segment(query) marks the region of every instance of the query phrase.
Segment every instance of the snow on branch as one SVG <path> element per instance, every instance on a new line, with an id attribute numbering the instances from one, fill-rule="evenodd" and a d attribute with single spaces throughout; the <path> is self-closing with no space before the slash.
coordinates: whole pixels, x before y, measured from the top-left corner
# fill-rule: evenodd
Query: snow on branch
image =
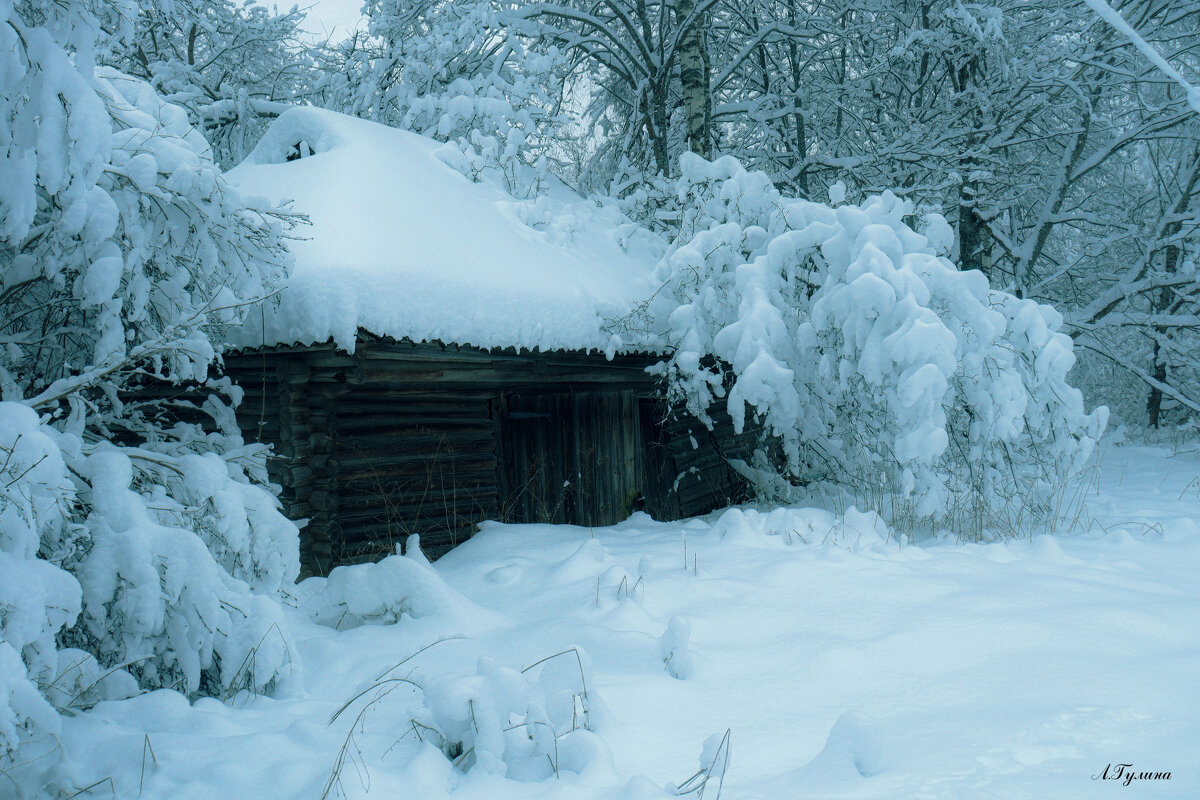
<path id="1" fill-rule="evenodd" d="M 1179 85 L 1183 90 L 1193 111 L 1200 115 L 1200 87 L 1192 86 L 1162 55 L 1153 45 L 1148 42 L 1125 20 L 1121 14 L 1104 0 L 1084 0 L 1088 6 L 1113 27 L 1125 35 L 1146 58 L 1165 75 Z"/>

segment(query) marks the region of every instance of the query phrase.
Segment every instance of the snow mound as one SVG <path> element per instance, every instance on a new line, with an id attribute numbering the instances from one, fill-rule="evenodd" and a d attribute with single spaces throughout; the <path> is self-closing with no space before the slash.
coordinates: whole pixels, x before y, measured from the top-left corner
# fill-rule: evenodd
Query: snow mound
<path id="1" fill-rule="evenodd" d="M 297 588 L 301 606 L 311 619 L 319 624 L 343 630 L 367 624 L 393 624 L 403 617 L 418 618 L 438 614 L 455 614 L 464 619 L 484 612 L 447 585 L 418 549 L 413 554 L 388 556 L 379 562 L 340 566 L 333 569 L 328 578 L 314 577 L 306 579 Z"/>
<path id="2" fill-rule="evenodd" d="M 779 507 L 766 512 L 748 508 L 732 508 L 722 513 L 713 524 L 713 531 L 725 541 L 750 546 L 761 546 L 780 539 L 787 545 L 801 544 L 818 546 L 828 544 L 854 552 L 860 552 L 879 548 L 894 540 L 899 541 L 883 519 L 874 511 L 860 511 L 852 505 L 840 517 L 822 509 Z"/>
<path id="3" fill-rule="evenodd" d="M 680 680 L 688 678 L 694 670 L 692 654 L 688 651 L 691 634 L 691 628 L 687 620 L 676 615 L 670 621 L 665 632 L 659 641 L 662 656 L 666 670 L 673 677 Z"/>
<path id="4" fill-rule="evenodd" d="M 861 712 L 849 711 L 840 716 L 831 729 L 825 747 L 800 773 L 803 778 L 803 784 L 811 788 L 843 786 L 861 778 L 869 778 L 879 774 L 883 769 L 882 746 L 871 719 Z"/>
<path id="5" fill-rule="evenodd" d="M 529 201 L 517 200 L 495 185 L 473 183 L 450 166 L 446 146 L 425 137 L 317 108 L 292 108 L 279 117 L 247 159 L 226 176 L 246 195 L 293 202 L 293 210 L 312 221 L 292 246 L 296 264 L 278 308 L 268 308 L 234 335 L 232 343 L 240 347 L 333 341 L 353 352 L 358 328 L 377 335 L 480 346 L 537 349 L 605 349 L 613 337 L 605 322 L 625 315 L 654 290 L 650 278 L 658 254 L 650 237 L 636 234 L 620 214 L 562 190 Z"/>

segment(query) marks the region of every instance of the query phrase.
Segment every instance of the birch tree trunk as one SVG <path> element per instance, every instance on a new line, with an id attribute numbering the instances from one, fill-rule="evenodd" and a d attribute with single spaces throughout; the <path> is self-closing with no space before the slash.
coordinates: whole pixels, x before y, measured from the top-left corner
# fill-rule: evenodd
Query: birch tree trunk
<path id="1" fill-rule="evenodd" d="M 712 111 L 709 58 L 706 49 L 707 13 L 697 13 L 696 0 L 679 0 L 676 10 L 681 28 L 679 47 L 681 88 L 686 118 L 686 139 L 689 150 L 709 160 L 712 156 L 711 115 Z"/>

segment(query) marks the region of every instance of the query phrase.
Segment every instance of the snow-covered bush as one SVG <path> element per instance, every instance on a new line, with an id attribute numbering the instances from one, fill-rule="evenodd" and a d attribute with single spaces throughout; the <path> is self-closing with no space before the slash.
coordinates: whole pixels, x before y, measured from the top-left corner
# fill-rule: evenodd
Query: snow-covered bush
<path id="1" fill-rule="evenodd" d="M 765 513 L 754 509 L 731 508 L 722 513 L 711 529 L 723 539 L 757 545 L 771 537 L 779 538 L 789 545 L 829 545 L 855 552 L 880 548 L 897 539 L 894 533 L 876 511 L 861 511 L 853 506 L 838 514 L 818 508 L 778 506 Z"/>
<path id="2" fill-rule="evenodd" d="M 981 272 L 960 272 L 942 255 L 950 244 L 949 226 L 939 215 L 916 216 L 910 204 L 888 193 L 857 205 L 829 206 L 780 196 L 764 173 L 749 173 L 730 157 L 710 163 L 689 154 L 681 160 L 679 232 L 674 247 L 658 268 L 664 289 L 655 300 L 669 316 L 673 357 L 661 366 L 673 393 L 704 419 L 713 403 L 721 399 L 739 431 L 754 414 L 778 446 L 774 460 L 765 447 L 747 473 L 762 477 L 774 463 L 794 484 L 832 480 L 880 501 L 894 522 L 923 520 L 961 526 L 972 520 L 1003 528 L 1013 516 L 1045 513 L 1061 480 L 1075 473 L 1090 455 L 1106 419 L 1104 408 L 1085 415 L 1081 394 L 1065 381 L 1074 360 L 1070 339 L 1059 332 L 1061 318 L 1055 309 L 991 289 Z"/>
<path id="3" fill-rule="evenodd" d="M 16 751 L 32 742 L 43 744 L 59 730 L 58 714 L 39 690 L 60 672 L 55 637 L 64 627 L 74 624 L 80 611 L 81 589 L 74 577 L 53 563 L 36 557 L 44 537 L 56 542 L 69 536 L 66 514 L 73 499 L 73 486 L 52 432 L 43 431 L 33 410 L 13 403 L 0 403 L 0 771 L 6 771 L 17 762 Z"/>
<path id="4" fill-rule="evenodd" d="M 571 745 L 571 736 L 591 729 L 590 702 L 582 658 L 574 649 L 548 659 L 533 669 L 522 671 L 503 666 L 490 659 L 481 658 L 474 675 L 444 673 L 416 679 L 424 685 L 420 705 L 413 708 L 411 718 L 427 732 L 436 732 L 435 743 L 462 771 L 475 770 L 516 780 L 542 781 L 560 770 L 581 771 L 586 762 Z"/>
<path id="5" fill-rule="evenodd" d="M 240 309 L 253 299 L 265 296 L 285 275 L 279 224 L 270 211 L 250 209 L 224 182 L 203 138 L 190 126 L 181 108 L 162 103 L 147 84 L 104 68 L 87 77 L 72 68 L 63 51 L 36 69 L 48 83 L 29 94 L 35 101 L 10 108 L 14 180 L 6 181 L 0 206 L 6 213 L 0 240 L 4 262 L 4 315 L 0 336 L 6 350 L 0 360 L 0 384 L 6 400 L 41 393 L 38 402 L 45 405 L 140 362 L 158 376 L 178 380 L 203 380 L 215 356 L 212 333 L 238 319 Z M 45 29 L 29 29 L 33 42 L 41 41 Z"/>
<path id="6" fill-rule="evenodd" d="M 142 688 L 174 687 L 190 695 L 274 690 L 286 682 L 295 667 L 277 596 L 298 572 L 298 534 L 265 486 L 264 451 L 244 444 L 216 395 L 199 409 L 164 399 L 163 383 L 206 380 L 225 326 L 238 324 L 247 303 L 270 295 L 286 272 L 280 215 L 269 209 L 251 209 L 224 183 L 205 140 L 189 126 L 184 110 L 162 102 L 147 84 L 93 65 L 99 26 L 86 4 L 0 3 L 0 307 L 0 770 L 18 761 L 17 749 L 56 732 L 55 706 L 64 711 Z M 48 778 L 37 775 L 11 784 L 38 794 Z M 54 758 L 39 758 L 39 770 L 51 771 Z"/>
<path id="7" fill-rule="evenodd" d="M 688 678 L 694 670 L 693 659 L 692 655 L 689 651 L 691 632 L 690 625 L 686 619 L 677 616 L 670 619 L 666 630 L 659 640 L 660 650 L 666 671 L 674 678 L 682 680 Z"/>
<path id="8" fill-rule="evenodd" d="M 581 649 L 574 647 L 549 655 L 519 670 L 485 656 L 478 659 L 473 671 L 413 668 L 408 658 L 359 691 L 330 720 L 335 723 L 353 709 L 357 710 L 322 797 L 345 796 L 340 790 L 345 762 L 377 747 L 393 757 L 413 761 L 433 755 L 448 774 L 452 770 L 525 782 L 540 782 L 564 772 L 580 773 L 608 754 L 603 742 L 592 733 L 594 715 L 603 708 L 588 684 L 589 660 Z"/>
<path id="9" fill-rule="evenodd" d="M 174 686 L 188 693 L 224 693 L 240 687 L 263 692 L 292 669 L 278 604 L 270 599 L 299 572 L 295 528 L 276 510 L 274 497 L 222 460 L 223 475 L 213 476 L 210 462 L 220 456 L 174 455 L 146 447 L 121 446 L 47 426 L 24 403 L 0 402 L 0 457 L 5 461 L 0 507 L 4 533 L 0 555 L 0 599 L 7 610 L 1 630 L 4 640 L 22 650 L 30 671 L 44 685 L 57 676 L 60 664 L 54 641 L 69 642 L 94 654 L 103 665 L 126 664 L 145 687 Z M 205 490 L 237 507 L 188 507 L 189 498 Z M 200 524 L 187 528 L 170 524 L 188 518 L 211 527 L 208 543 L 195 533 Z M 213 555 L 229 557 L 239 568 L 225 569 Z M 236 536 L 217 534 L 241 523 Z M 258 579 L 254 587 L 237 575 Z"/>
<path id="10" fill-rule="evenodd" d="M 275 499 L 217 456 L 177 455 L 144 447 L 120 446 L 44 424 L 26 403 L 0 402 L 0 649 L 0 769 L 18 761 L 17 749 L 57 733 L 57 710 L 70 711 L 135 693 L 139 688 L 174 687 L 186 693 L 225 696 L 242 689 L 261 692 L 277 689 L 294 673 L 295 665 L 279 605 L 272 597 L 298 571 L 295 528 L 275 510 Z M 238 562 L 260 577 L 259 594 L 220 565 L 194 530 L 159 521 L 190 516 L 215 526 L 257 515 L 271 534 L 287 525 L 291 540 L 277 541 L 268 558 L 258 558 L 253 546 L 238 550 Z M 213 497 L 247 497 L 241 508 L 210 509 L 207 515 L 186 506 L 190 494 L 210 490 Z M 235 537 L 210 537 L 221 553 L 235 551 Z M 206 469 L 215 458 L 225 470 L 219 479 Z M 159 480 L 163 471 L 173 474 L 172 481 Z M 261 531 L 242 531 L 250 541 Z"/>
<path id="11" fill-rule="evenodd" d="M 181 483 L 202 486 L 213 477 L 202 469 L 197 478 L 190 455 L 175 459 L 141 449 L 100 445 L 82 450 L 79 470 L 89 486 L 85 524 L 88 540 L 87 553 L 66 562 L 81 584 L 84 604 L 80 625 L 67 633 L 65 640 L 99 655 L 107 663 L 129 664 L 128 668 L 147 687 L 174 687 L 190 695 L 200 693 L 224 696 L 237 690 L 268 691 L 291 675 L 292 663 L 279 604 L 254 592 L 220 565 L 193 530 L 165 525 L 157 521 L 157 507 L 179 508 L 181 499 L 134 464 L 149 457 L 178 470 Z M 221 494 L 236 494 L 239 483 L 228 475 L 217 486 Z M 273 499 L 261 488 L 241 484 L 249 491 Z M 211 513 L 214 523 L 222 523 L 221 508 Z M 287 560 L 286 554 L 272 554 L 272 562 Z M 287 574 L 280 570 L 272 577 L 277 581 Z M 229 541 L 220 542 L 227 552 Z"/>

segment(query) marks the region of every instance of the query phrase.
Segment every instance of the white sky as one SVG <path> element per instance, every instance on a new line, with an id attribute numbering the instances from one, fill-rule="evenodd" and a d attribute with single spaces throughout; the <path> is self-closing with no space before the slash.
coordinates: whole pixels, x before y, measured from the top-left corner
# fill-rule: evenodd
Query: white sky
<path id="1" fill-rule="evenodd" d="M 307 9 L 306 14 L 305 28 L 315 36 L 321 39 L 328 37 L 335 42 L 347 37 L 354 27 L 362 21 L 361 12 L 364 0 L 301 0 L 297 0 L 302 9 Z M 278 2 L 280 9 L 289 7 L 291 2 Z"/>

